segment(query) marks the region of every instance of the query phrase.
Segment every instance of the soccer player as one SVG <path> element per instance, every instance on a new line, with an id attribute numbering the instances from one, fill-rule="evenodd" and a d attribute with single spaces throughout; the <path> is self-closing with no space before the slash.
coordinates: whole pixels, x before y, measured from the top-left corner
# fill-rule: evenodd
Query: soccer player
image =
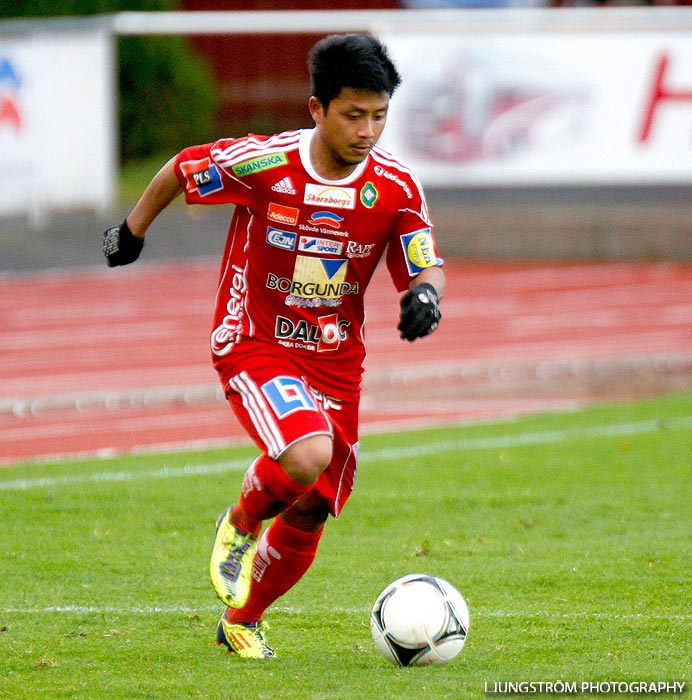
<path id="1" fill-rule="evenodd" d="M 313 562 L 327 517 L 339 515 L 353 487 L 358 449 L 358 408 L 365 350 L 363 334 L 365 290 L 382 256 L 402 298 L 398 327 L 402 339 L 413 341 L 434 331 L 440 319 L 439 301 L 446 285 L 424 197 L 418 180 L 408 167 L 376 145 L 386 123 L 389 101 L 401 79 L 384 46 L 370 33 L 326 36 L 313 47 L 309 58 L 312 92 L 308 106 L 316 127 L 268 136 L 248 135 L 184 149 L 161 168 L 123 223 L 104 232 L 103 245 L 109 267 L 131 263 L 139 257 L 145 233 L 158 214 L 182 191 L 188 204 L 235 204 L 221 267 L 211 338 L 211 357 L 233 412 L 262 452 L 247 470 L 236 502 L 218 517 L 210 567 L 211 583 L 226 608 L 217 628 L 217 642 L 242 657 L 265 658 L 275 655 L 266 639 L 265 610 L 300 580 Z M 271 522 L 262 534 L 263 521 Z"/>

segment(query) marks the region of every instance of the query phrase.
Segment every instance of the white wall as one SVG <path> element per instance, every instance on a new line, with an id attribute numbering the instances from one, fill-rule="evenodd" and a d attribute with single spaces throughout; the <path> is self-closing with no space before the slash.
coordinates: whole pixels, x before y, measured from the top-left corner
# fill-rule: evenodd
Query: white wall
<path id="1" fill-rule="evenodd" d="M 427 185 L 468 185 L 505 184 L 535 185 L 692 183 L 692 36 L 686 32 L 544 32 L 538 33 L 490 33 L 482 35 L 393 35 L 384 37 L 404 74 L 404 83 L 393 99 L 384 144 L 410 162 Z"/>
<path id="2" fill-rule="evenodd" d="M 61 22 L 23 20 L 0 22 L 0 216 L 24 212 L 35 219 L 48 210 L 75 208 L 105 209 L 113 205 L 118 141 L 114 40 L 117 35 L 180 33 L 212 34 L 222 32 L 271 33 L 370 30 L 384 37 L 401 67 L 405 83 L 394 99 L 384 143 L 412 163 L 427 186 L 692 183 L 692 8 L 599 8 L 567 9 L 264 12 L 130 13 Z"/>
<path id="3" fill-rule="evenodd" d="M 110 33 L 98 31 L 86 33 L 38 32 L 14 37 L 0 36 L 0 214 L 28 213 L 32 217 L 40 217 L 46 210 L 85 208 L 103 209 L 111 205 L 116 171 L 115 150 L 117 139 L 113 90 L 115 71 Z"/>

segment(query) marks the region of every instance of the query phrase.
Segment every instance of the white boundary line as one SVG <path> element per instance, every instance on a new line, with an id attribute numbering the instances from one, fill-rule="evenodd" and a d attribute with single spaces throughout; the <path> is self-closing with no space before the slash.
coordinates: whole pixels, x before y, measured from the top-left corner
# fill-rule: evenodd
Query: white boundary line
<path id="1" fill-rule="evenodd" d="M 667 614 L 627 613 L 617 614 L 594 611 L 575 611 L 562 613 L 548 610 L 518 610 L 514 611 L 500 610 L 472 611 L 472 617 L 479 619 L 533 619 L 540 618 L 562 620 L 611 620 L 615 621 L 654 620 L 676 620 L 685 621 L 692 620 L 692 614 L 676 613 Z M 185 606 L 143 606 L 127 607 L 105 606 L 75 606 L 11 607 L 0 609 L 0 613 L 7 614 L 77 614 L 81 615 L 122 614 L 150 615 L 167 614 L 182 614 L 189 615 L 203 613 L 218 613 L 221 609 L 218 604 L 203 607 Z M 323 612 L 294 606 L 272 606 L 268 612 L 273 613 L 292 615 L 321 614 Z M 329 612 L 343 614 L 370 615 L 370 609 L 365 607 L 332 607 Z"/>
<path id="2" fill-rule="evenodd" d="M 570 440 L 618 437 L 645 434 L 669 430 L 692 430 L 692 415 L 668 419 L 657 419 L 580 428 L 514 434 L 483 438 L 470 438 L 453 441 L 444 441 L 401 448 L 385 448 L 362 453 L 359 461 L 363 464 L 380 461 L 397 460 L 437 454 L 449 451 L 459 451 L 497 449 L 564 442 Z M 60 477 L 41 477 L 24 479 L 0 480 L 0 492 L 23 491 L 39 488 L 51 488 L 81 484 L 113 482 L 126 482 L 143 479 L 175 478 L 193 476 L 202 476 L 246 469 L 251 460 L 247 458 L 199 465 L 186 465 L 174 468 L 166 467 L 145 471 L 100 472 L 86 475 L 73 474 Z"/>
<path id="3" fill-rule="evenodd" d="M 521 362 L 449 361 L 432 364 L 421 361 L 402 367 L 373 368 L 363 377 L 366 391 L 380 385 L 388 387 L 432 380 L 498 384 L 529 379 L 574 379 L 585 381 L 591 377 L 640 375 L 647 372 L 658 376 L 688 373 L 692 367 L 692 352 L 660 353 L 643 356 L 621 356 L 610 358 L 562 358 Z M 56 409 L 72 409 L 78 412 L 95 407 L 110 410 L 127 407 L 149 407 L 183 403 L 187 405 L 212 404 L 227 405 L 224 394 L 219 382 L 209 382 L 201 385 L 98 390 L 77 393 L 71 392 L 15 397 L 0 397 L 0 413 L 20 418 Z"/>

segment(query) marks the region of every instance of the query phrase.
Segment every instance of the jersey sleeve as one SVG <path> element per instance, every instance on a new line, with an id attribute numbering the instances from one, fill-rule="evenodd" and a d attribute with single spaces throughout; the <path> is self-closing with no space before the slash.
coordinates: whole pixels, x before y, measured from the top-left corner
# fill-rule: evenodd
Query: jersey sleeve
<path id="1" fill-rule="evenodd" d="M 397 290 L 401 292 L 406 290 L 412 280 L 424 269 L 442 265 L 443 261 L 439 256 L 437 245 L 434 236 L 434 230 L 428 214 L 424 197 L 419 189 L 417 201 L 419 206 L 402 209 L 393 234 L 389 242 L 386 257 L 387 267 Z"/>
<path id="2" fill-rule="evenodd" d="M 177 156 L 175 162 L 175 169 L 178 180 L 184 192 L 186 204 L 249 204 L 251 196 L 251 190 L 248 185 L 231 176 L 214 161 L 213 152 L 218 149 L 219 142 L 194 146 L 183 149 Z M 228 139 L 228 143 L 234 142 Z"/>

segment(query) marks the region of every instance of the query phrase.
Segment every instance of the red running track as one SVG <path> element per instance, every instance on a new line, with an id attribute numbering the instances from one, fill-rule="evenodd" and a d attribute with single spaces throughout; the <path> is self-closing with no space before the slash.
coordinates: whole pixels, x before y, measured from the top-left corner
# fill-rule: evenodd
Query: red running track
<path id="1" fill-rule="evenodd" d="M 692 264 L 599 263 L 587 264 L 466 263 L 454 262 L 447 265 L 449 284 L 440 328 L 432 337 L 410 344 L 400 341 L 395 330 L 399 300 L 385 273 L 379 270 L 368 293 L 367 335 L 369 347 L 361 422 L 364 432 L 503 418 L 539 410 L 565 410 L 605 396 L 629 397 L 643 393 L 692 386 Z M 11 275 L 0 278 L 0 463 L 86 454 L 104 454 L 169 447 L 224 444 L 245 439 L 221 395 L 210 361 L 207 341 L 217 274 L 217 262 L 199 261 L 188 264 L 137 264 L 127 268 Z"/>

